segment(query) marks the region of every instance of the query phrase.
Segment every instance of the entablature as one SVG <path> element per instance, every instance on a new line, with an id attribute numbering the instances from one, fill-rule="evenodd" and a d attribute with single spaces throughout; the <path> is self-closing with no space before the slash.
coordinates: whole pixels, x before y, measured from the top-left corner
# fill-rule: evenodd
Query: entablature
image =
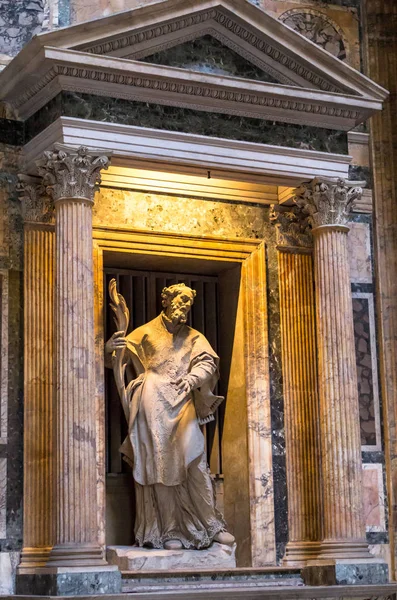
<path id="1" fill-rule="evenodd" d="M 60 143 L 73 148 L 85 146 L 113 154 L 110 168 L 102 173 L 102 184 L 108 187 L 128 189 L 149 189 L 183 195 L 195 185 L 194 195 L 205 197 L 220 197 L 238 201 L 267 204 L 286 201 L 278 196 L 283 186 L 293 188 L 314 177 L 323 177 L 333 179 L 348 178 L 351 156 L 302 149 L 275 146 L 141 127 L 66 117 L 61 117 L 24 146 L 25 172 L 30 175 L 37 174 L 35 164 L 45 151 Z M 179 175 L 174 181 L 172 174 Z"/>

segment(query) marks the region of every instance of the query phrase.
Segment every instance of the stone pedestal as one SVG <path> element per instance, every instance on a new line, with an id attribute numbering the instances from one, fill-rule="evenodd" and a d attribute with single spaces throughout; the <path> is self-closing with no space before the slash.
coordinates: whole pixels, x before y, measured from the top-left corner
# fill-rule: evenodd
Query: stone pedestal
<path id="1" fill-rule="evenodd" d="M 228 569 L 236 567 L 236 543 L 231 546 L 217 543 L 213 543 L 210 548 L 202 550 L 175 550 L 153 549 L 124 546 L 109 546 L 107 549 L 107 559 L 109 564 L 113 565 L 117 565 L 120 571 L 160 571 L 189 570 L 211 569 L 216 570 Z"/>
<path id="2" fill-rule="evenodd" d="M 340 561 L 344 564 L 342 571 L 348 570 L 350 565 L 366 565 L 358 568 L 361 581 L 370 581 L 376 565 L 368 550 L 363 511 L 362 474 L 358 395 L 357 388 L 352 306 L 347 245 L 348 217 L 353 201 L 361 196 L 362 190 L 351 183 L 340 180 L 336 182 L 315 180 L 299 189 L 296 201 L 310 216 L 314 238 L 314 259 L 315 269 L 318 355 L 323 506 L 323 539 L 319 556 L 321 563 L 331 565 L 336 579 L 341 570 Z"/>

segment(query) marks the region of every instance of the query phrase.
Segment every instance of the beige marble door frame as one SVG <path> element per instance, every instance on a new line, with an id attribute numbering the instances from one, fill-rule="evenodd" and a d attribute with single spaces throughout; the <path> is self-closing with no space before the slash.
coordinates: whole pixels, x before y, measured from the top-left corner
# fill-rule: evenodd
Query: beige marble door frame
<path id="1" fill-rule="evenodd" d="M 101 544 L 105 545 L 105 419 L 103 339 L 104 329 L 103 265 L 105 253 L 118 253 L 131 255 L 166 257 L 172 261 L 191 260 L 214 261 L 219 271 L 234 268 L 241 268 L 241 278 L 239 282 L 237 318 L 243 330 L 243 340 L 237 338 L 239 332 L 235 331 L 235 341 L 242 349 L 245 378 L 245 398 L 238 396 L 233 401 L 244 401 L 246 414 L 246 460 L 248 473 L 245 503 L 238 504 L 234 499 L 236 491 L 230 476 L 229 485 L 225 484 L 225 495 L 230 497 L 229 514 L 241 510 L 241 518 L 246 517 L 249 528 L 248 542 L 240 562 L 257 567 L 276 564 L 272 459 L 269 371 L 265 254 L 265 247 L 262 241 L 193 236 L 110 228 L 96 228 L 93 233 L 94 241 L 94 262 L 96 362 L 97 430 L 98 524 Z"/>

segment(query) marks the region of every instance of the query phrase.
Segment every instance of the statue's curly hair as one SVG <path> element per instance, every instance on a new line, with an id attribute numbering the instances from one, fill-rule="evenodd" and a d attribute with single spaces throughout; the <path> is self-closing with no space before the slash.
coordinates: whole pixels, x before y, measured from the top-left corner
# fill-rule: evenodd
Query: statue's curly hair
<path id="1" fill-rule="evenodd" d="M 162 306 L 164 307 L 168 306 L 170 301 L 177 295 L 183 291 L 190 291 L 195 299 L 196 295 L 196 291 L 182 283 L 178 283 L 172 285 L 168 287 L 163 288 L 161 295 L 162 301 Z"/>

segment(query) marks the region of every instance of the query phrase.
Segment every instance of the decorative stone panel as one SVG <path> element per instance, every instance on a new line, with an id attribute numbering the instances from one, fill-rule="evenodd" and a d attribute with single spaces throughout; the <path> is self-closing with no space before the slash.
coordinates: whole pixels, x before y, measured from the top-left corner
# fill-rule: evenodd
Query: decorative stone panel
<path id="1" fill-rule="evenodd" d="M 342 60 L 346 59 L 346 51 L 343 37 L 343 33 L 340 28 L 336 25 L 322 12 L 311 9 L 303 10 L 299 8 L 286 11 L 279 19 L 284 23 L 322 48 Z"/>

